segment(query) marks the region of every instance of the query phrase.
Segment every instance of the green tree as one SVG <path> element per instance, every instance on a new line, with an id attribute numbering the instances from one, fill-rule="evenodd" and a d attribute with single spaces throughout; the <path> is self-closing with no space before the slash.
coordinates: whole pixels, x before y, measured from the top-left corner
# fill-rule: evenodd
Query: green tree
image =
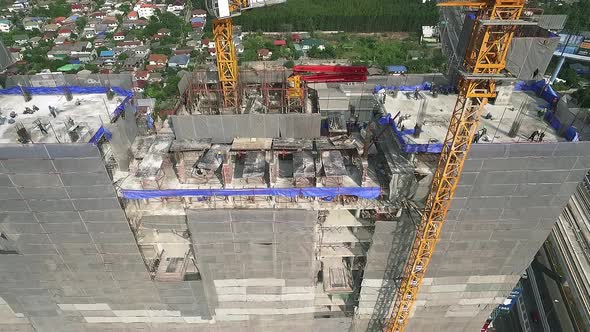
<path id="1" fill-rule="evenodd" d="M 580 83 L 580 78 L 576 72 L 572 68 L 568 67 L 563 69 L 562 69 L 561 73 L 559 76 L 566 81 L 567 85 L 573 88 L 579 87 Z"/>
<path id="2" fill-rule="evenodd" d="M 124 53 L 120 54 L 117 58 L 118 60 L 122 62 L 129 58 L 129 55 L 127 53 Z"/>
<path id="3" fill-rule="evenodd" d="M 572 95 L 576 100 L 579 106 L 583 108 L 590 108 L 590 87 L 584 87 L 586 88 L 579 89 L 572 94 Z"/>
<path id="4" fill-rule="evenodd" d="M 80 30 L 80 32 L 84 31 L 84 27 L 86 26 L 87 22 L 87 18 L 84 16 L 79 16 L 75 23 L 79 32 Z"/>
<path id="5" fill-rule="evenodd" d="M 96 65 L 92 64 L 85 64 L 84 67 L 86 70 L 90 70 L 93 73 L 98 73 L 100 68 Z"/>
<path id="6" fill-rule="evenodd" d="M 293 68 L 295 64 L 293 60 L 289 60 L 287 61 L 283 64 L 284 66 L 285 67 L 291 69 Z"/>

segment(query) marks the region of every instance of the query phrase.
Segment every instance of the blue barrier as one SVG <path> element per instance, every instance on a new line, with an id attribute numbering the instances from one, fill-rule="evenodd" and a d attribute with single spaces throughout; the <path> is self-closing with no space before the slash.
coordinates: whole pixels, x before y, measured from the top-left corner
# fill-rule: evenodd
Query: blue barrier
<path id="1" fill-rule="evenodd" d="M 387 91 L 396 91 L 394 90 L 401 91 L 430 91 L 432 88 L 432 84 L 429 82 L 424 82 L 424 83 L 417 85 L 413 85 L 407 86 L 403 85 L 401 86 L 397 86 L 393 85 L 389 86 L 376 85 L 373 89 L 373 93 L 377 93 L 379 91 L 383 89 Z"/>
<path id="2" fill-rule="evenodd" d="M 93 136 L 89 141 L 88 143 L 94 144 L 94 145 L 98 144 L 99 140 L 104 136 L 106 139 L 110 141 L 112 137 L 112 133 L 107 129 L 103 126 L 101 126 L 96 132 Z"/>
<path id="3" fill-rule="evenodd" d="M 377 199 L 381 194 L 381 189 L 378 187 L 312 187 L 310 188 L 273 188 L 229 189 L 181 189 L 159 190 L 122 190 L 121 193 L 124 198 L 131 199 L 142 199 L 172 197 L 210 197 L 249 196 L 276 196 L 292 198 L 299 197 L 311 197 L 320 198 L 326 200 L 331 200 L 340 195 L 347 195 L 367 199 Z"/>
<path id="4" fill-rule="evenodd" d="M 106 87 L 97 87 L 75 86 L 61 86 L 57 87 L 22 87 L 22 89 L 32 95 L 49 95 L 62 94 L 67 90 L 73 94 L 99 94 L 106 93 L 109 89 Z M 125 105 L 133 96 L 133 92 L 119 87 L 112 87 L 113 92 L 120 96 L 125 96 L 125 98 L 121 104 L 117 106 L 113 113 L 115 117 L 121 114 L 125 107 Z M 0 89 L 0 95 L 18 95 L 22 94 L 21 87 L 17 86 L 5 89 Z"/>
<path id="5" fill-rule="evenodd" d="M 544 116 L 544 120 L 548 122 L 551 127 L 557 131 L 561 130 L 562 124 L 554 113 L 555 112 L 546 112 Z M 571 126 L 569 126 L 565 129 L 564 133 L 564 137 L 569 141 L 575 141 L 578 137 L 578 133 L 575 127 Z"/>
<path id="6" fill-rule="evenodd" d="M 414 135 L 414 129 L 409 129 L 402 131 L 398 129 L 396 124 L 391 121 L 391 113 L 377 120 L 380 125 L 390 125 L 392 129 L 400 144 L 400 148 L 402 152 L 409 153 L 441 153 L 443 145 L 442 143 L 428 144 L 408 144 L 404 136 L 410 135 Z"/>

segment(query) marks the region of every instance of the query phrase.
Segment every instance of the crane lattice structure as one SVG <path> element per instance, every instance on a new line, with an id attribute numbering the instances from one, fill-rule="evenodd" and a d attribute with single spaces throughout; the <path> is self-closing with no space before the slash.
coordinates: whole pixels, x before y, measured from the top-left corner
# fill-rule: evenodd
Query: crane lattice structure
<path id="1" fill-rule="evenodd" d="M 458 1 L 439 3 L 439 6 L 465 6 L 477 11 L 474 26 L 460 72 L 462 76 L 458 85 L 459 94 L 451 119 L 425 208 L 404 270 L 400 287 L 397 293 L 392 312 L 386 328 L 387 332 L 402 332 L 406 326 L 429 263 L 433 254 L 468 153 L 477 129 L 482 110 L 489 98 L 495 97 L 496 80 L 505 79 L 506 56 L 520 18 L 526 0 L 486 0 L 484 1 Z"/>

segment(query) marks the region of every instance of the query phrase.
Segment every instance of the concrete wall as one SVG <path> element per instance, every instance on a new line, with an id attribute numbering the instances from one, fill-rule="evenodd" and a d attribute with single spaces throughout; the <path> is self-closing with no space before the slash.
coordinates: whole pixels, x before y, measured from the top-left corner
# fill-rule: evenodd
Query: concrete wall
<path id="1" fill-rule="evenodd" d="M 195 115 L 181 116 L 177 115 L 171 116 L 175 135 L 177 139 L 212 138 L 214 143 L 231 143 L 235 137 L 278 138 L 316 138 L 320 136 L 320 125 L 321 120 L 319 114 L 243 114 L 241 115 Z"/>
<path id="2" fill-rule="evenodd" d="M 37 332 L 54 331 L 103 331 L 107 328 L 126 330 L 125 322 L 137 322 L 139 326 L 162 322 L 201 322 L 201 316 L 208 314 L 201 281 L 153 283 L 150 279 L 134 238 L 96 147 L 89 144 L 48 145 L 38 144 L 29 145 L 3 144 L 0 148 L 0 231 L 15 247 L 19 254 L 0 254 L 0 330 L 13 331 L 28 331 L 27 318 Z"/>
<path id="3" fill-rule="evenodd" d="M 481 328 L 485 320 L 493 309 L 504 300 L 549 234 L 555 221 L 578 184 L 590 167 L 590 142 L 570 143 L 477 144 L 472 147 L 436 250 L 429 267 L 411 319 L 407 329 L 411 331 L 475 331 Z"/>
<path id="4" fill-rule="evenodd" d="M 194 245 L 197 264 L 205 285 L 211 311 L 216 320 L 258 320 L 263 318 L 268 320 L 292 317 L 313 319 L 315 286 L 314 279 L 314 228 L 317 221 L 317 212 L 301 210 L 237 210 L 190 211 L 187 215 L 189 228 Z"/>

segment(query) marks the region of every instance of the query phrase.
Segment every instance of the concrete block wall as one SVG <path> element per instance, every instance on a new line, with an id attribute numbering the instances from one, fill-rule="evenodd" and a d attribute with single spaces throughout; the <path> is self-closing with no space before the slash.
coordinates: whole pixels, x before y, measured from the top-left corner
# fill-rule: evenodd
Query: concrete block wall
<path id="1" fill-rule="evenodd" d="M 472 331 L 480 329 L 488 315 L 510 292 L 549 234 L 555 221 L 575 189 L 590 167 L 590 142 L 568 143 L 473 144 L 438 244 L 407 329 L 413 331 Z"/>
<path id="2" fill-rule="evenodd" d="M 203 279 L 209 300 L 209 307 L 216 320 L 280 319 L 286 315 L 295 315 L 312 319 L 314 310 L 314 228 L 317 221 L 317 212 L 301 210 L 245 210 L 229 209 L 227 210 L 191 210 L 187 212 L 187 218 L 199 270 Z"/>
<path id="3" fill-rule="evenodd" d="M 33 327 L 37 332 L 52 331 L 82 331 L 93 329 L 92 324 L 109 324 L 95 330 L 101 330 L 119 323 L 157 324 L 186 318 L 192 321 L 208 320 L 209 314 L 201 281 L 161 283 L 151 281 L 128 223 L 96 147 L 89 144 L 35 144 L 29 145 L 1 144 L 0 152 L 0 231 L 16 248 L 18 255 L 0 254 L 0 330 L 26 331 Z"/>

